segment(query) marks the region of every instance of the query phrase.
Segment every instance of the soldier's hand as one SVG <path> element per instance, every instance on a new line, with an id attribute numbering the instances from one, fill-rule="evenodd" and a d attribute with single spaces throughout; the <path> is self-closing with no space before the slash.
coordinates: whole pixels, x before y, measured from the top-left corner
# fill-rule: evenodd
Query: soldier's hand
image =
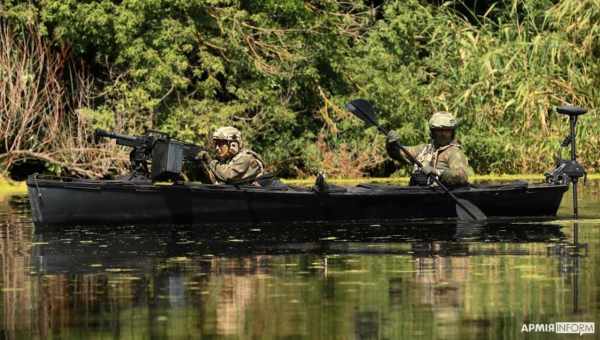
<path id="1" fill-rule="evenodd" d="M 439 177 L 441 173 L 440 172 L 440 171 L 430 165 L 424 165 L 422 169 L 422 172 L 427 175 L 430 176 L 437 176 Z"/>
<path id="2" fill-rule="evenodd" d="M 209 164 L 212 159 L 210 156 L 210 155 L 206 150 L 202 150 L 196 155 L 196 159 L 201 162 L 205 164 Z"/>
<path id="3" fill-rule="evenodd" d="M 400 138 L 397 132 L 393 130 L 389 131 L 386 137 L 386 143 L 387 145 L 394 144 L 398 143 Z"/>

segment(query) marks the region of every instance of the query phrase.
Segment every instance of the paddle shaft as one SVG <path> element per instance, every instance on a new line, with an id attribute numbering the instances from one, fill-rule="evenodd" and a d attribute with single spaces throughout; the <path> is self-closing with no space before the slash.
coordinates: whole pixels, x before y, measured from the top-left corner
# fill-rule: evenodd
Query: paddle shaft
<path id="1" fill-rule="evenodd" d="M 437 176 L 430 176 L 436 184 L 455 201 L 457 205 L 458 205 L 471 216 L 474 220 L 478 220 L 478 217 L 459 200 L 438 178 Z M 396 144 L 409 160 L 414 164 L 420 169 L 423 169 L 423 164 L 418 160 L 403 146 L 400 143 L 396 142 Z M 389 131 L 381 126 L 368 115 L 365 115 L 369 122 L 379 130 L 383 134 L 387 135 Z"/>

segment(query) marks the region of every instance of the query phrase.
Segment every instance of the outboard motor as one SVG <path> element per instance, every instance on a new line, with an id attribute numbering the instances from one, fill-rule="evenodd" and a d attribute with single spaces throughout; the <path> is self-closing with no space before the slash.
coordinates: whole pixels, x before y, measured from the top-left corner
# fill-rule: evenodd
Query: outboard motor
<path id="1" fill-rule="evenodd" d="M 556 108 L 556 111 L 561 114 L 568 115 L 570 124 L 570 133 L 561 144 L 561 147 L 568 147 L 570 144 L 571 160 L 566 160 L 561 158 L 560 149 L 558 152 L 555 169 L 548 173 L 545 173 L 546 181 L 547 183 L 558 184 L 565 184 L 570 181 L 573 185 L 573 202 L 574 218 L 578 218 L 577 193 L 577 185 L 580 177 L 584 177 L 584 184 L 586 180 L 586 170 L 576 161 L 576 124 L 579 115 L 585 114 L 587 110 L 583 108 L 572 106 L 561 106 Z"/>

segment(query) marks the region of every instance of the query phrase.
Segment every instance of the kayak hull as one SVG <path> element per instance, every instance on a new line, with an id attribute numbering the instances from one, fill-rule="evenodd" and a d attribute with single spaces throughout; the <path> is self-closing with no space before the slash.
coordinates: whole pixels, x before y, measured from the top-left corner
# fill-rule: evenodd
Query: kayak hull
<path id="1" fill-rule="evenodd" d="M 215 185 L 195 183 L 164 185 L 118 181 L 48 178 L 34 175 L 29 177 L 27 183 L 33 221 L 38 226 L 54 225 L 177 224 L 251 223 L 408 220 L 431 219 L 435 220 L 456 219 L 456 204 L 448 194 L 435 187 L 407 187 L 387 185 L 360 185 L 352 187 L 337 187 L 327 192 L 296 188 L 262 188 L 250 186 Z M 555 216 L 568 185 L 519 183 L 505 185 L 493 185 L 454 189 L 454 194 L 473 203 L 490 218 L 547 218 Z"/>

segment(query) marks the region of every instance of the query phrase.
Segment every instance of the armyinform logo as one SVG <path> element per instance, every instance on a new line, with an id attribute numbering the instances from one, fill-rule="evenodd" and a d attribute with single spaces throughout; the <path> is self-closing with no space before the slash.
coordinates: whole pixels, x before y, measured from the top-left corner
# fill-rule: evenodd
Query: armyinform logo
<path id="1" fill-rule="evenodd" d="M 569 334 L 579 334 L 580 336 L 584 334 L 595 334 L 595 322 L 558 322 L 554 323 L 533 323 L 523 324 L 521 331 L 523 333 L 532 333 L 542 332 L 546 333 Z"/>

